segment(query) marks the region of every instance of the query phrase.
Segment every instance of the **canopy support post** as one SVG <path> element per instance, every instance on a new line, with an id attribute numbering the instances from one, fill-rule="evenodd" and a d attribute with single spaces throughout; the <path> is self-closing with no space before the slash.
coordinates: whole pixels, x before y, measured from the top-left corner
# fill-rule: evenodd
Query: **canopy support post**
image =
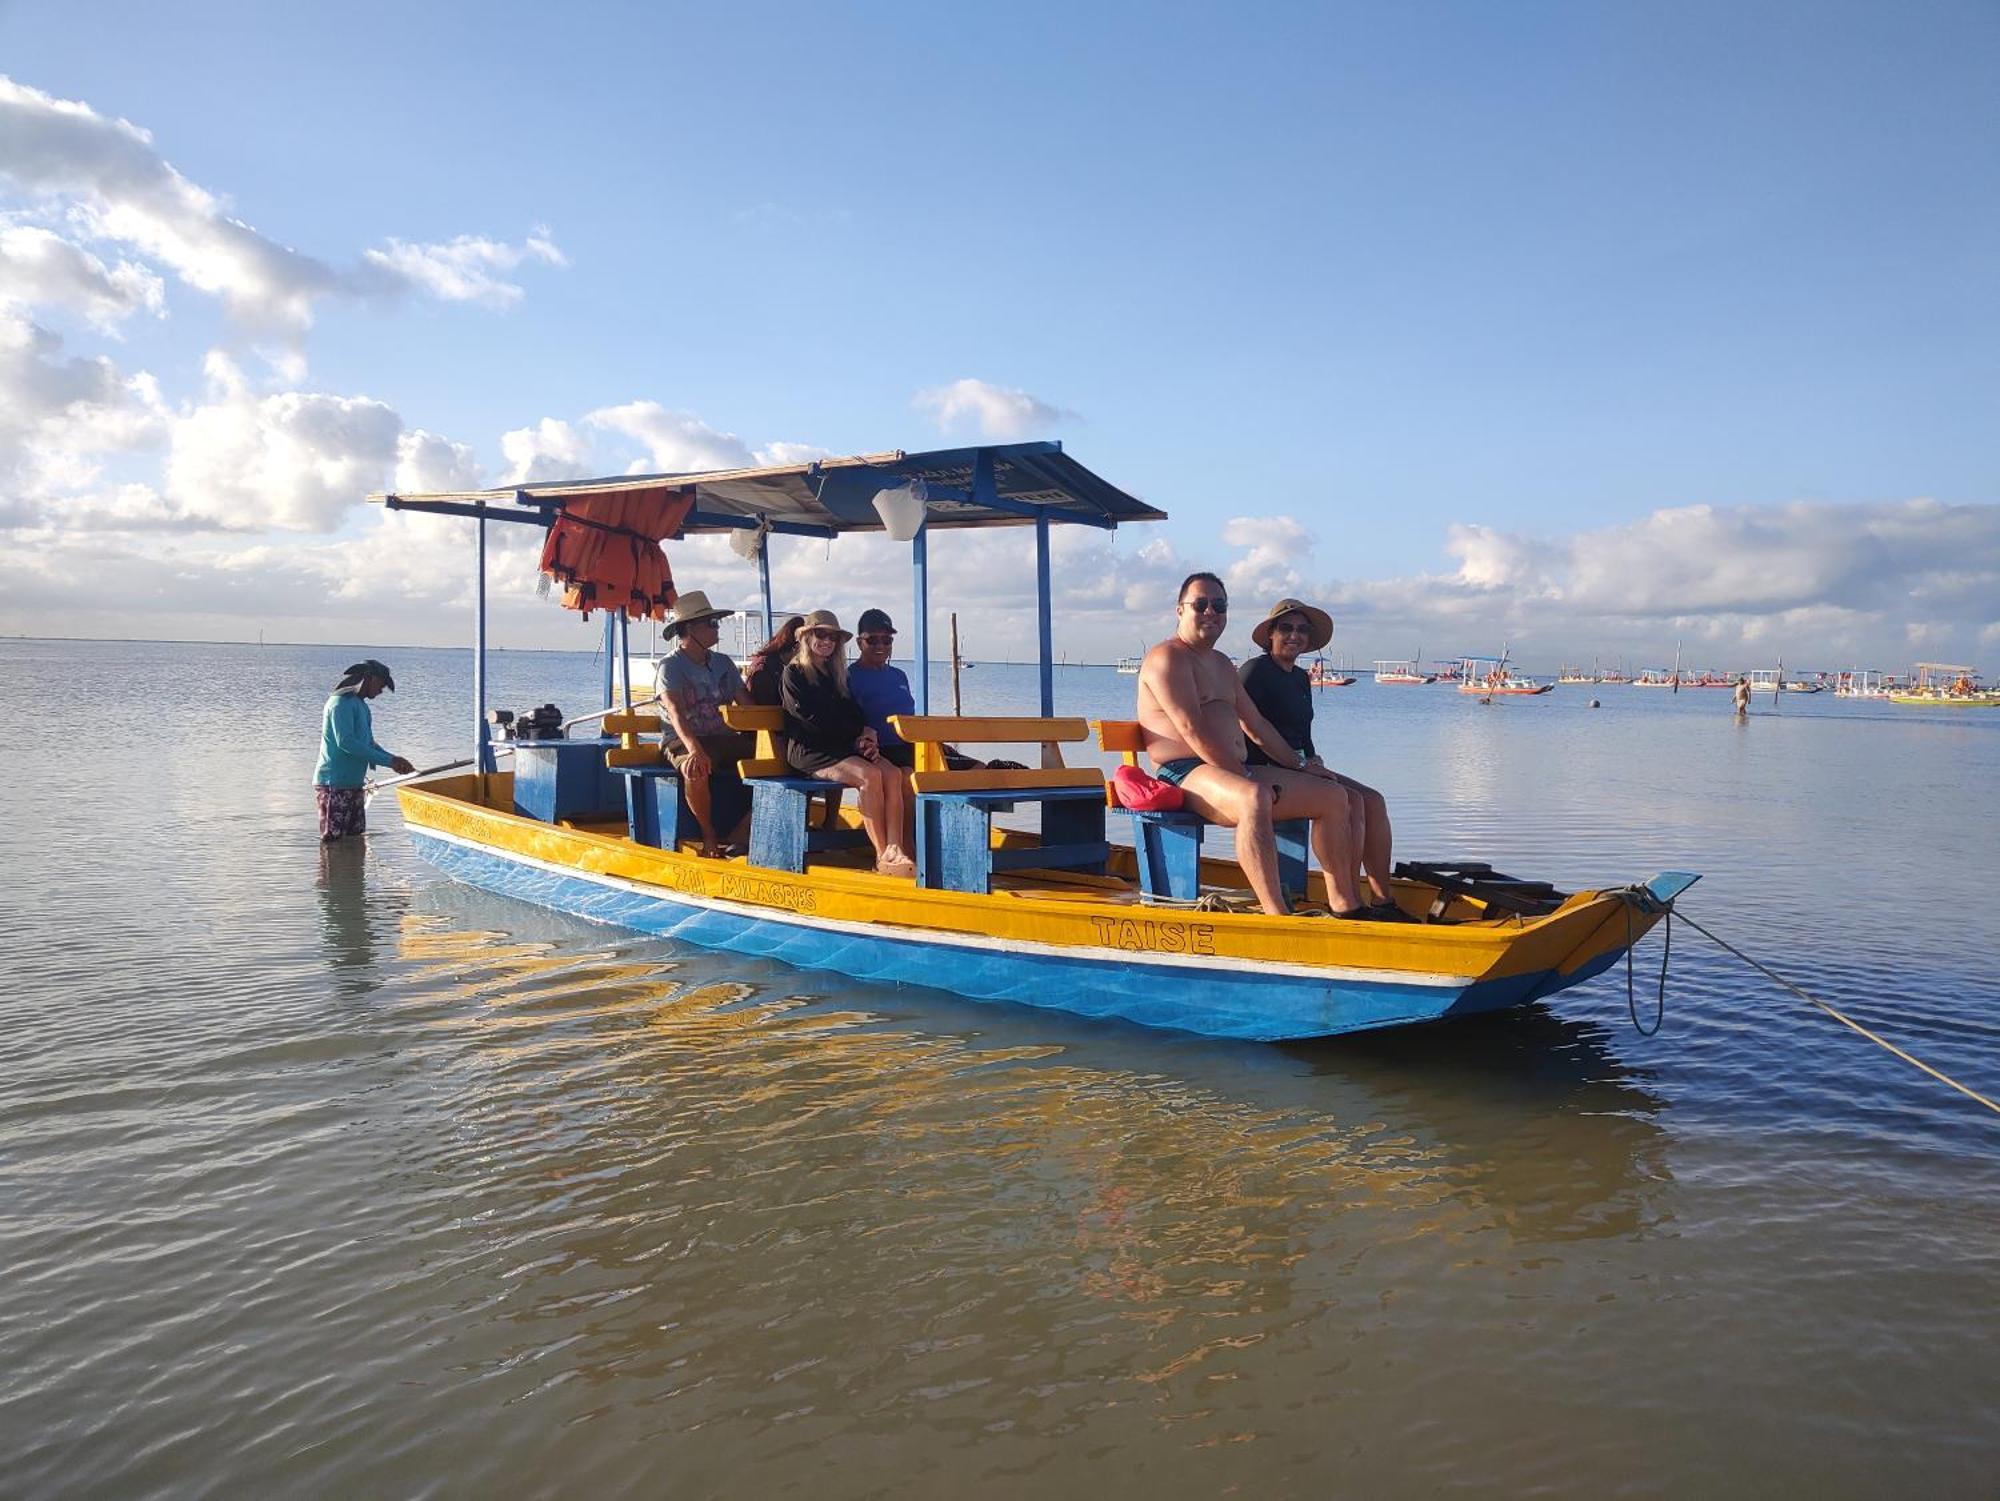
<path id="1" fill-rule="evenodd" d="M 614 612 L 607 610 L 605 614 L 602 652 L 604 665 L 602 700 L 603 707 L 607 712 L 614 707 L 615 675 L 614 660 L 617 647 L 616 618 Z"/>
<path id="2" fill-rule="evenodd" d="M 1054 713 L 1050 535 L 1048 511 L 1043 507 L 1035 518 L 1036 549 L 1037 617 L 1039 664 L 1040 710 L 1042 717 L 1052 717 Z"/>
<path id="3" fill-rule="evenodd" d="M 631 665 L 629 642 L 629 619 L 627 609 L 621 605 L 617 612 L 621 684 L 624 711 L 629 715 L 632 711 L 632 689 L 630 673 Z"/>
<path id="4" fill-rule="evenodd" d="M 768 553 L 769 537 L 760 538 L 757 554 L 757 560 L 763 620 L 763 637 L 767 642 L 775 632 L 770 565 Z"/>
<path id="5" fill-rule="evenodd" d="M 918 715 L 927 715 L 930 711 L 930 662 L 928 647 L 927 527 L 921 527 L 911 542 L 913 568 L 914 610 L 914 633 L 916 660 L 915 704 Z"/>
<path id="6" fill-rule="evenodd" d="M 486 528 L 486 519 L 482 516 L 477 523 L 475 537 L 475 636 L 473 682 L 474 710 L 474 765 L 481 775 L 496 770 L 486 715 L 487 695 Z"/>

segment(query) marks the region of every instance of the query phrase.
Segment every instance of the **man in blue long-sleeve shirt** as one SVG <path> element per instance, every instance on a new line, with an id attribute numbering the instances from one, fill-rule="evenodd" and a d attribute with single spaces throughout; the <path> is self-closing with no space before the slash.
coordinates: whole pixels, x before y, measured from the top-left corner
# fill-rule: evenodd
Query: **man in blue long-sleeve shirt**
<path id="1" fill-rule="evenodd" d="M 385 766 L 402 775 L 415 770 L 411 762 L 388 752 L 373 740 L 371 711 L 366 701 L 395 686 L 388 666 L 370 658 L 347 667 L 325 705 L 321 749 L 314 781 L 321 843 L 333 843 L 346 836 L 365 833 L 365 778 L 371 766 Z"/>

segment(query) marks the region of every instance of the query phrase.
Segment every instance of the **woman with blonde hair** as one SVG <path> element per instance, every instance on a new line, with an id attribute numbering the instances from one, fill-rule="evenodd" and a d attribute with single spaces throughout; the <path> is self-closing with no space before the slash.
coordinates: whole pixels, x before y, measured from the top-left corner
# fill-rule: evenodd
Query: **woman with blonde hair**
<path id="1" fill-rule="evenodd" d="M 787 761 L 799 773 L 856 789 L 863 825 L 875 850 L 878 873 L 913 877 L 916 868 L 906 846 L 913 813 L 908 785 L 900 769 L 881 757 L 878 739 L 846 684 L 845 645 L 853 633 L 843 630 L 833 612 L 817 609 L 804 619 L 793 658 L 781 673 L 780 692 L 784 713 Z"/>

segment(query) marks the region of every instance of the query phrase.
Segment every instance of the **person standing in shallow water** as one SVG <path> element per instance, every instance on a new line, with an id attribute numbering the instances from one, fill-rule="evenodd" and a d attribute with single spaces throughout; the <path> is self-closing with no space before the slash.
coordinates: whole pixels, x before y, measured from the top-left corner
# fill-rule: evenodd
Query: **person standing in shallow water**
<path id="1" fill-rule="evenodd" d="M 1734 711 L 1737 718 L 1747 718 L 1750 705 L 1751 690 L 1747 677 L 1739 676 L 1734 689 Z"/>
<path id="2" fill-rule="evenodd" d="M 324 706 L 321 750 L 314 780 L 321 842 L 327 844 L 365 832 L 366 777 L 371 766 L 387 767 L 402 775 L 414 771 L 413 763 L 377 745 L 372 732 L 372 714 L 367 701 L 395 687 L 390 669 L 378 660 L 368 659 L 348 666 Z"/>

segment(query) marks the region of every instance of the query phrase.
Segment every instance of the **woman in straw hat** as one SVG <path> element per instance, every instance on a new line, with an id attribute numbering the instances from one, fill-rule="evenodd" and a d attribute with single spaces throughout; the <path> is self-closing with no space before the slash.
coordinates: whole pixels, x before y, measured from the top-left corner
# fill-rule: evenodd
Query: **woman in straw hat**
<path id="1" fill-rule="evenodd" d="M 1311 736 L 1314 707 L 1309 673 L 1297 664 L 1301 653 L 1321 651 L 1331 639 L 1332 623 L 1327 612 L 1289 597 L 1279 600 L 1250 634 L 1262 654 L 1246 661 L 1238 671 L 1251 701 L 1307 766 L 1324 768 Z M 1361 914 L 1375 920 L 1409 920 L 1390 897 L 1391 831 L 1384 798 L 1379 792 L 1337 772 L 1331 775 L 1349 792 L 1362 820 L 1355 837 L 1373 901 Z M 1252 739 L 1248 746 L 1247 765 L 1273 765 L 1272 758 Z"/>
<path id="2" fill-rule="evenodd" d="M 781 699 L 784 710 L 787 760 L 800 773 L 856 789 L 864 827 L 877 855 L 876 869 L 883 874 L 913 876 L 916 868 L 908 852 L 913 814 L 907 782 L 899 769 L 881 757 L 878 739 L 846 684 L 845 647 L 853 633 L 843 630 L 831 610 L 811 611 L 798 633 L 798 650 L 781 675 Z"/>
<path id="3" fill-rule="evenodd" d="M 693 590 L 679 595 L 666 621 L 665 632 L 672 646 L 657 668 L 657 695 L 667 721 L 664 749 L 679 773 L 686 802 L 701 829 L 705 857 L 742 853 L 749 817 L 749 795 L 740 778 L 738 762 L 754 753 L 754 737 L 730 729 L 721 717 L 721 708 L 744 697 L 744 683 L 733 661 L 717 649 L 720 619 L 735 612 L 712 607 L 703 591 Z M 728 830 L 727 843 L 717 835 L 718 828 Z"/>

